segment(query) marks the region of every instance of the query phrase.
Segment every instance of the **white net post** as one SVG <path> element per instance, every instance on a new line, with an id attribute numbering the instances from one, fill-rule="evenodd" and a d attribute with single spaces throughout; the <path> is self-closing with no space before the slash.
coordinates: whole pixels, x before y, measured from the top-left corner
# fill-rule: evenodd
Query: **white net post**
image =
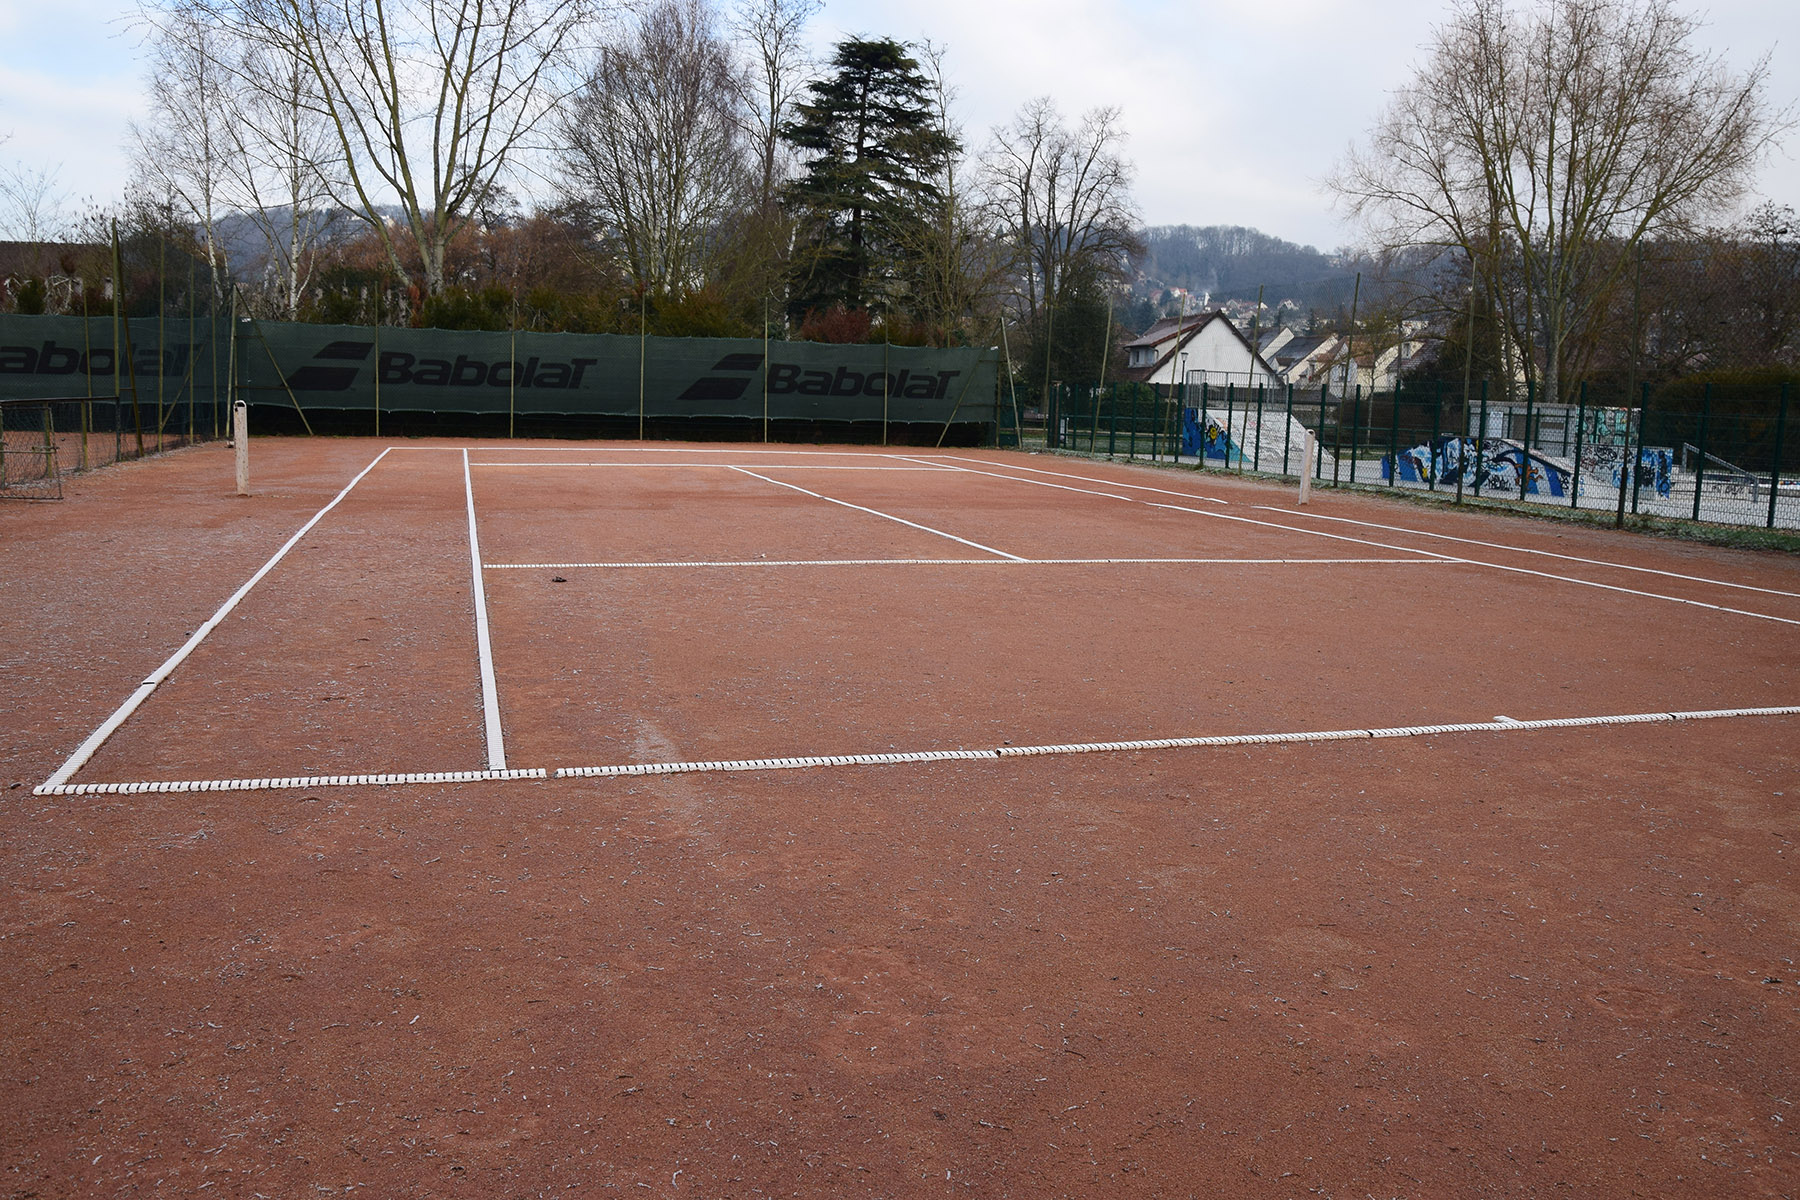
<path id="1" fill-rule="evenodd" d="M 1300 475 L 1298 505 L 1303 506 L 1308 503 L 1312 477 L 1313 461 L 1316 450 L 1316 434 L 1309 428 L 1305 434 L 1303 461 Z"/>
<path id="2" fill-rule="evenodd" d="M 235 454 L 236 491 L 239 496 L 249 496 L 249 462 L 247 408 L 246 402 L 240 400 L 234 403 L 232 421 L 232 442 Z"/>

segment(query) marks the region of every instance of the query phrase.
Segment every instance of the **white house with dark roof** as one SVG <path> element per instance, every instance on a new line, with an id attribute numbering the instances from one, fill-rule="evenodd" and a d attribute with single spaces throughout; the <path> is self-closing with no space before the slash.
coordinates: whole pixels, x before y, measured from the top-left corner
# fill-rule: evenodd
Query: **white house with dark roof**
<path id="1" fill-rule="evenodd" d="M 1163 318 L 1126 346 L 1127 362 L 1125 377 L 1128 381 L 1168 385 L 1182 383 L 1223 387 L 1229 382 L 1238 386 L 1280 385 L 1279 374 L 1222 312 L 1216 311 L 1179 318 Z"/>

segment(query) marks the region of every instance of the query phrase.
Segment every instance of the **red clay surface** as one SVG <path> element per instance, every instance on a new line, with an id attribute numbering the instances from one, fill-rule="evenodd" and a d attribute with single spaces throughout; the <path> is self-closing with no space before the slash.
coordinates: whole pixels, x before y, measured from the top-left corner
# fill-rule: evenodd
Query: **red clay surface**
<path id="1" fill-rule="evenodd" d="M 209 445 L 71 480 L 62 505 L 0 505 L 6 895 L 0 917 L 0 1137 L 9 1195 L 220 1194 L 858 1196 L 1794 1196 L 1800 899 L 1794 873 L 1800 718 L 766 773 L 110 797 L 31 795 L 100 721 L 382 448 L 366 441 L 257 442 L 253 499 L 232 498 L 230 451 Z M 1800 626 L 1495 568 L 1504 566 L 1800 620 L 1800 562 L 1318 492 L 1302 514 L 1287 489 L 1201 475 L 988 452 L 928 459 L 991 474 L 816 470 L 896 461 L 728 446 L 664 454 L 570 444 L 476 448 L 473 462 L 727 462 L 1020 557 L 1467 558 L 1471 563 L 1053 564 L 494 569 L 491 564 L 994 557 L 966 545 L 719 467 L 472 468 L 509 765 L 536 766 L 939 748 L 1799 704 Z M 481 768 L 484 760 L 461 454 L 424 441 L 396 450 L 320 523 L 98 753 L 76 782 Z"/>

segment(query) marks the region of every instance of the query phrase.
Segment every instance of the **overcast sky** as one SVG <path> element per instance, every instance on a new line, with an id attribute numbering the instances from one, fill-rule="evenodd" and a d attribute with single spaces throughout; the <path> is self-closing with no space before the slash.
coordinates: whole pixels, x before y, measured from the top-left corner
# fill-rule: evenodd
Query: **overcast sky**
<path id="1" fill-rule="evenodd" d="M 1014 0 L 828 0 L 812 29 L 822 57 L 837 38 L 849 34 L 945 43 L 967 141 L 977 146 L 1031 96 L 1051 95 L 1072 121 L 1091 106 L 1119 106 L 1138 170 L 1137 198 L 1148 224 L 1239 224 L 1328 250 L 1353 240 L 1318 185 L 1345 147 L 1368 129 L 1389 94 L 1412 74 L 1443 0 Z M 120 198 L 127 180 L 126 123 L 143 109 L 142 65 L 137 40 L 122 24 L 132 5 L 116 0 L 0 0 L 0 136 L 0 165 L 56 170 L 61 192 L 106 203 Z M 1702 42 L 1741 70 L 1767 52 L 1771 57 L 1771 98 L 1779 107 L 1800 98 L 1800 20 L 1793 0 L 1719 0 L 1706 8 Z M 1762 196 L 1800 208 L 1800 134 L 1792 134 L 1759 176 Z"/>

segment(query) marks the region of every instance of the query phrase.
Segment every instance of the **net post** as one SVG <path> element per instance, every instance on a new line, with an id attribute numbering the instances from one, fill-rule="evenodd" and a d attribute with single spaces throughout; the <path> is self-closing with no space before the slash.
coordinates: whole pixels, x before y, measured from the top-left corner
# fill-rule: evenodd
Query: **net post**
<path id="1" fill-rule="evenodd" d="M 1300 474 L 1298 504 L 1303 507 L 1308 503 L 1312 479 L 1312 471 L 1304 468 Z M 1315 452 L 1316 440 L 1316 433 L 1308 428 L 1305 433 L 1304 454 L 1304 459 L 1306 463 L 1310 464 Z"/>
<path id="2" fill-rule="evenodd" d="M 236 495 L 249 496 L 249 465 L 247 403 L 238 399 L 233 405 L 232 438 L 235 459 Z"/>

